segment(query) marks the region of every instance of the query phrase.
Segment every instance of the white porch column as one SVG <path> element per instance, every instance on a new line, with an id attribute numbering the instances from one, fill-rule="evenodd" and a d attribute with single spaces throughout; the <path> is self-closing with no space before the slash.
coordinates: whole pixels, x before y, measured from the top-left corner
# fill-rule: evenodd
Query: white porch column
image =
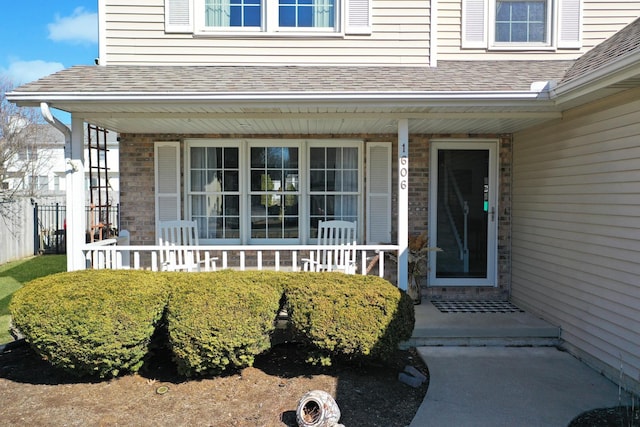
<path id="1" fill-rule="evenodd" d="M 398 122 L 398 213 L 397 226 L 399 250 L 398 259 L 398 287 L 406 291 L 408 287 L 408 219 L 409 169 L 409 156 L 408 119 L 400 119 Z"/>
<path id="2" fill-rule="evenodd" d="M 65 148 L 66 156 L 66 212 L 67 228 L 66 235 L 67 271 L 82 270 L 86 268 L 81 248 L 85 245 L 86 216 L 84 176 L 85 178 L 84 159 L 84 121 L 72 115 L 72 132 L 70 144 Z"/>

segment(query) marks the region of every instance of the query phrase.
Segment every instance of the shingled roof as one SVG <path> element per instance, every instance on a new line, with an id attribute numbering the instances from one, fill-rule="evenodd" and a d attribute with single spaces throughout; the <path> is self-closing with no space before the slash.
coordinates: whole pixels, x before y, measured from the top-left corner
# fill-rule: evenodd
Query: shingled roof
<path id="1" fill-rule="evenodd" d="M 20 87 L 14 92 L 25 93 L 254 93 L 321 93 L 412 92 L 529 91 L 532 83 L 537 81 L 560 80 L 574 61 L 441 61 L 437 67 L 311 66 L 152 66 L 132 65 L 74 66 Z"/>
<path id="2" fill-rule="evenodd" d="M 632 54 L 640 52 L 640 17 L 633 22 L 577 59 L 573 65 L 566 74 L 559 84 L 564 84 L 594 72 L 601 68 Z"/>

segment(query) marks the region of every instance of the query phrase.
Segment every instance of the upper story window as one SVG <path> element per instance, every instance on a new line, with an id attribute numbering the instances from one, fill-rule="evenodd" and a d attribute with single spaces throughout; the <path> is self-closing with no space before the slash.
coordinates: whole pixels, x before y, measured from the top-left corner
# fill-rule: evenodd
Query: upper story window
<path id="1" fill-rule="evenodd" d="M 539 49 L 550 50 L 564 48 L 581 48 L 582 0 L 463 0 L 462 33 L 462 48 L 505 50 L 534 50 Z"/>
<path id="2" fill-rule="evenodd" d="M 337 9 L 336 4 L 337 0 L 204 0 L 202 8 L 197 8 L 195 15 L 196 22 L 204 22 L 202 31 L 215 31 L 250 30 L 266 32 L 283 31 L 296 29 L 337 31 L 336 23 Z"/>
<path id="3" fill-rule="evenodd" d="M 373 0 L 165 0 L 165 32 L 170 33 L 188 33 L 202 35 L 241 35 L 246 32 L 267 34 L 333 34 L 337 35 L 352 34 L 371 34 L 371 4 Z"/>
<path id="4" fill-rule="evenodd" d="M 536 43 L 547 44 L 549 40 L 548 33 L 549 25 L 548 20 L 549 14 L 547 10 L 549 2 L 544 0 L 540 1 L 514 0 L 506 1 L 496 1 L 495 24 L 495 34 L 494 38 L 496 43 Z"/>

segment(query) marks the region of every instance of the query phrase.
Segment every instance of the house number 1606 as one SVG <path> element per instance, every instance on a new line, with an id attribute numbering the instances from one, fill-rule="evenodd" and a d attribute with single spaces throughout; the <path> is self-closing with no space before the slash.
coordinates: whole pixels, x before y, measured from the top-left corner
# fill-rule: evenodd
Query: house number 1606
<path id="1" fill-rule="evenodd" d="M 407 189 L 408 185 L 408 159 L 405 154 L 405 156 L 400 157 L 400 166 L 399 170 L 400 180 L 400 189 L 404 190 Z"/>

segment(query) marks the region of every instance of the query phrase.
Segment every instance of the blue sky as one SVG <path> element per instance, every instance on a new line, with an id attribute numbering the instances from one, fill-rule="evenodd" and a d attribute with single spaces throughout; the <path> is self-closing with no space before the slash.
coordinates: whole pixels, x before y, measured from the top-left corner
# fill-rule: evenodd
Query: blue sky
<path id="1" fill-rule="evenodd" d="M 0 74 L 15 85 L 26 83 L 73 65 L 91 65 L 98 56 L 98 39 L 97 0 L 72 0 L 62 1 L 40 0 L 21 0 L 17 1 L 3 1 L 0 13 Z"/>

